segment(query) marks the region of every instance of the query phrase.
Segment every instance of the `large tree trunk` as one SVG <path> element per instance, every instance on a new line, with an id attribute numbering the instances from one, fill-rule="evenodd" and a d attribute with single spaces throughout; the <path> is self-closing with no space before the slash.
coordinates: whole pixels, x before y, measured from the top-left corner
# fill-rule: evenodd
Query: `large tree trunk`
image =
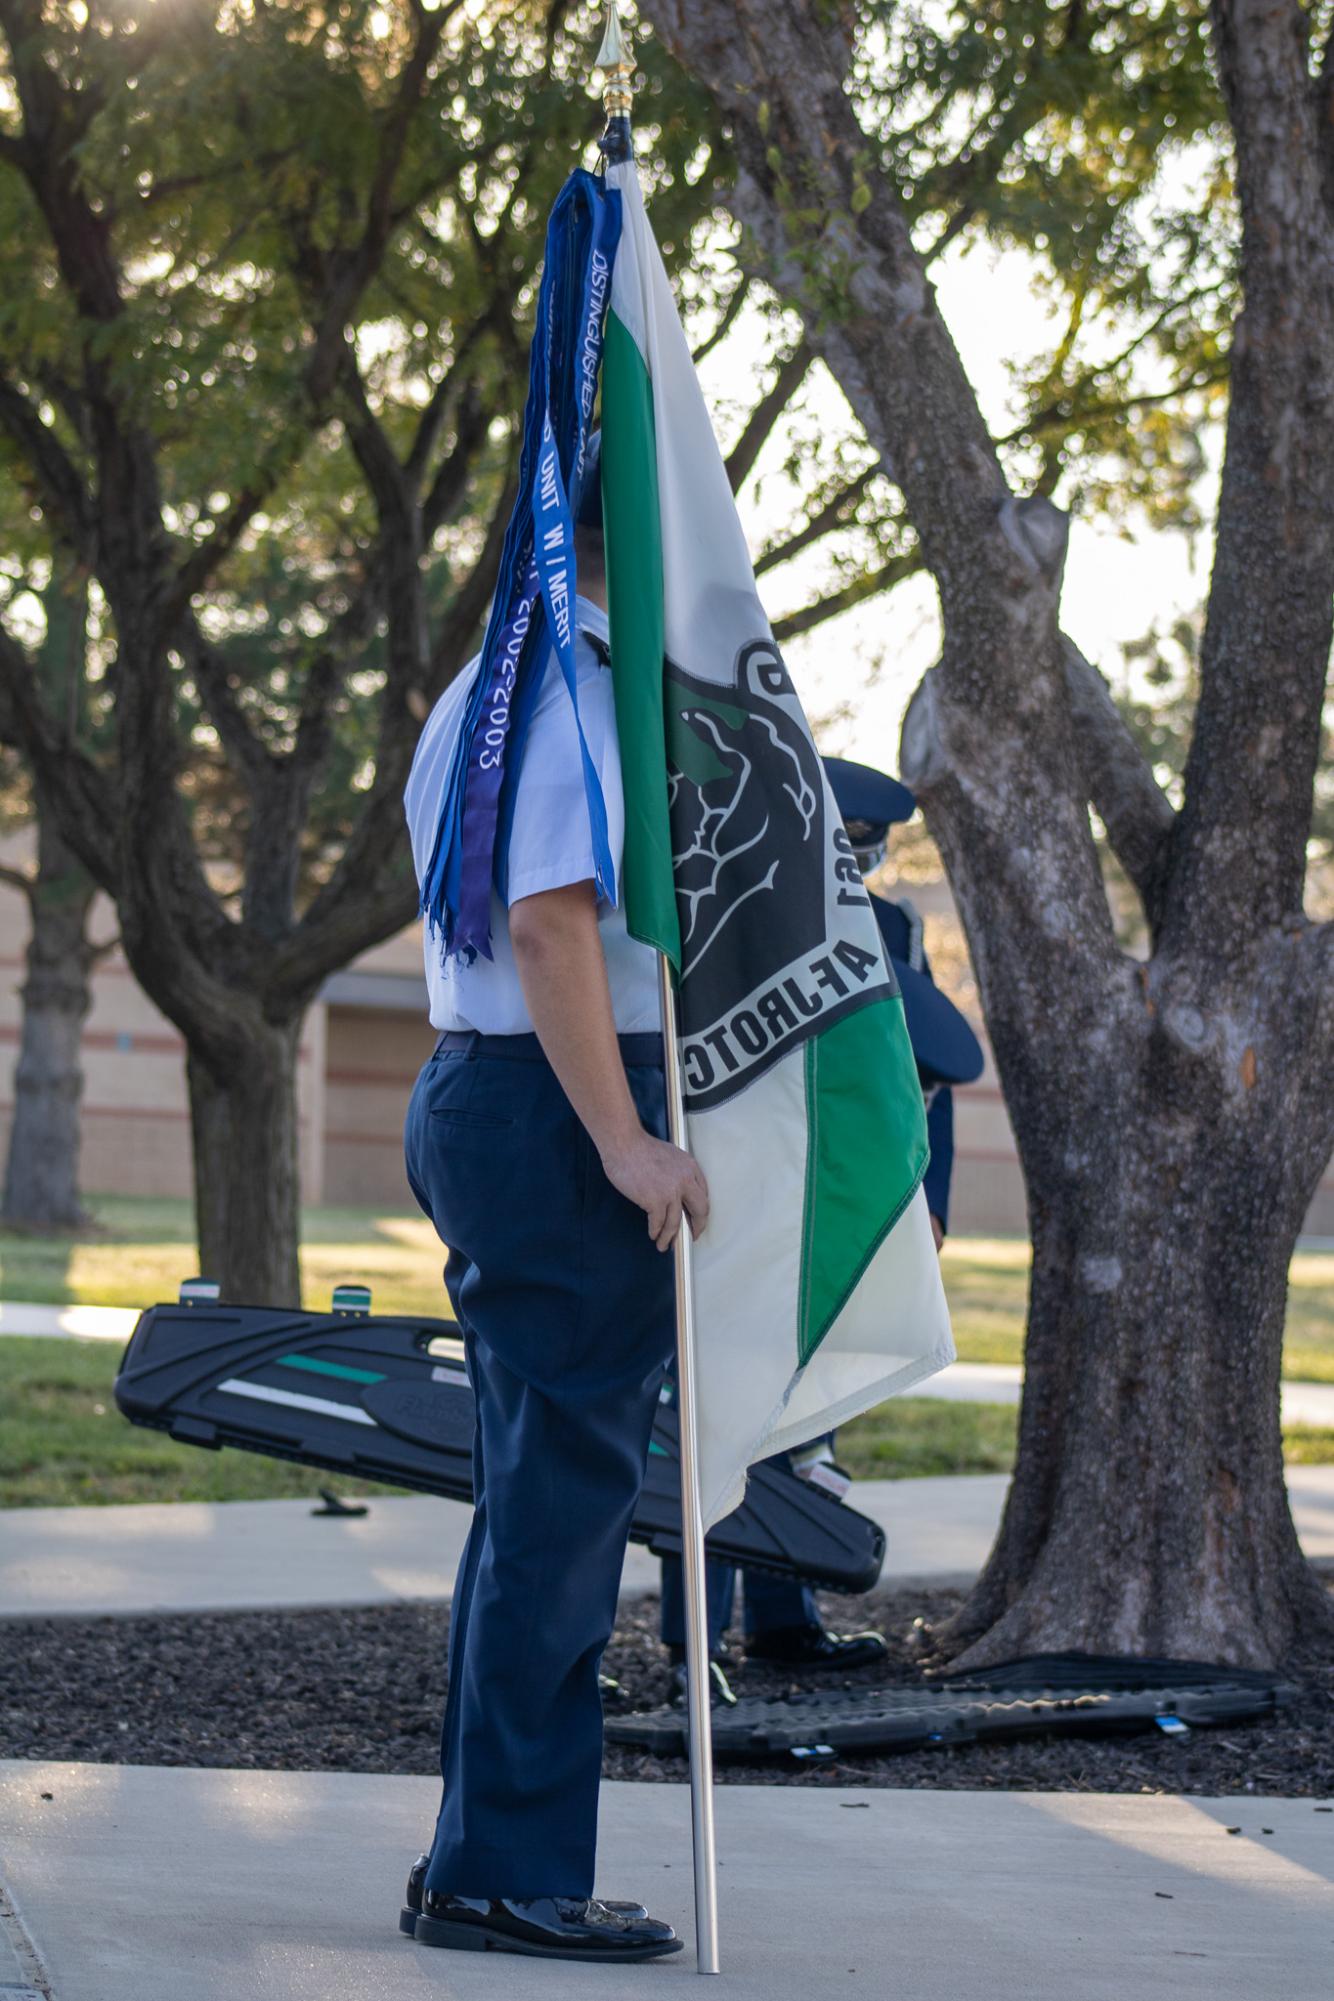
<path id="1" fill-rule="evenodd" d="M 25 888 L 31 916 L 31 933 L 27 951 L 20 1046 L 14 1073 L 14 1102 L 1 1219 L 9 1227 L 55 1232 L 81 1228 L 89 1222 L 79 1191 L 80 1114 L 83 1080 L 80 1052 L 82 1030 L 91 1004 L 90 974 L 93 956 L 85 931 L 96 887 L 64 841 L 51 812 L 38 801 L 38 873 Z"/>
<path id="2" fill-rule="evenodd" d="M 1287 1263 L 1334 1136 L 1334 927 L 1309 925 L 1300 906 L 1334 586 L 1334 150 L 1310 58 L 1310 14 L 1294 0 L 1213 0 L 1215 46 L 1237 148 L 1245 310 L 1237 329 L 1218 545 L 1183 811 L 1174 813 L 1088 664 L 1058 634 L 1061 524 L 1049 501 L 1014 497 L 936 303 L 898 191 L 848 100 L 855 15 L 794 0 L 645 0 L 664 38 L 714 94 L 732 129 L 738 171 L 731 201 L 901 491 L 940 593 L 944 647 L 904 721 L 902 773 L 922 798 L 962 915 L 1028 1189 L 1034 1260 L 1018 1463 L 998 1546 L 947 1640 L 973 1664 L 1046 1647 L 1272 1662 L 1303 1627 L 1334 1631 L 1334 1609 L 1301 1558 L 1284 1493 L 1278 1399 Z M 1154 955 L 1141 966 L 1114 939 L 1089 832 L 1091 801 L 1144 904 Z"/>
<path id="3" fill-rule="evenodd" d="M 1330 1115 L 1301 1042 L 1320 1006 L 1281 963 L 1282 946 L 1229 988 L 1220 983 L 1208 1012 L 1183 1010 L 1137 967 L 1109 997 L 1100 1037 L 1089 1043 L 1052 1040 L 1038 1059 L 1002 1038 L 1029 1192 L 1033 1259 L 1019 1456 L 998 1541 L 975 1591 L 943 1638 L 969 1665 L 1054 1649 L 1163 1655 L 1263 1665 L 1281 1657 L 1300 1633 L 1334 1629 L 1329 1598 L 1300 1553 L 1285 1490 L 1278 1403 L 1288 1262 L 1332 1140 Z"/>
<path id="4" fill-rule="evenodd" d="M 295 1306 L 300 1304 L 297 1052 L 301 1023 L 299 1018 L 284 1024 L 248 1021 L 228 1049 L 209 1058 L 192 1049 L 187 1061 L 195 1173 L 195 1197 L 201 1273 L 219 1281 L 224 1299 L 237 1303 Z"/>

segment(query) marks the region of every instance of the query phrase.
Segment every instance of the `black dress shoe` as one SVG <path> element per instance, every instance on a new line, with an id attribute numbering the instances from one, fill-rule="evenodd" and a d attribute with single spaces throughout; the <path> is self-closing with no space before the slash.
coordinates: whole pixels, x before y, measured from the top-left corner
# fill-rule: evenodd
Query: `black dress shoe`
<path id="1" fill-rule="evenodd" d="M 669 1925 L 655 1920 L 626 1918 L 595 1899 L 548 1898 L 525 1900 L 464 1898 L 425 1889 L 414 1932 L 416 1942 L 428 1946 L 471 1951 L 497 1951 L 570 1960 L 624 1963 L 651 1959 L 680 1951 L 684 1945 Z"/>
<path id="2" fill-rule="evenodd" d="M 417 1857 L 410 1870 L 405 1893 L 405 1901 L 400 1913 L 400 1932 L 413 1937 L 421 1913 L 426 1871 L 429 1863 L 429 1854 L 423 1853 Z M 605 1908 L 623 1917 L 635 1920 L 648 1920 L 648 1910 L 640 1903 L 609 1900 L 601 1900 Z"/>
<path id="3" fill-rule="evenodd" d="M 830 1633 L 821 1626 L 800 1625 L 769 1630 L 754 1636 L 746 1644 L 747 1659 L 820 1669 L 841 1670 L 877 1665 L 886 1659 L 888 1651 L 884 1638 L 876 1631 L 847 1636 Z"/>

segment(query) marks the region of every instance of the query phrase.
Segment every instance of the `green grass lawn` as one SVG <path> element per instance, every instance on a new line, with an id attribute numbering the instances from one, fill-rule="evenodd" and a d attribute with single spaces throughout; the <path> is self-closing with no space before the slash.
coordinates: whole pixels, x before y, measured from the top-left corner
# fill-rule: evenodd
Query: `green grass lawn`
<path id="1" fill-rule="evenodd" d="M 941 1259 L 959 1357 L 965 1361 L 1021 1363 L 1030 1251 L 1026 1241 L 1014 1239 L 947 1239 Z M 1292 1380 L 1334 1382 L 1334 1252 L 1299 1252 L 1291 1266 L 1283 1375 Z"/>
<path id="2" fill-rule="evenodd" d="M 7 1337 L 0 1339 L 0 1507 L 159 1501 L 212 1501 L 314 1496 L 326 1485 L 345 1493 L 392 1492 L 246 1452 L 204 1450 L 179 1444 L 163 1434 L 130 1425 L 117 1410 L 110 1393 L 120 1354 L 115 1342 Z"/>
<path id="3" fill-rule="evenodd" d="M 180 1280 L 198 1272 L 191 1205 L 180 1200 L 115 1197 L 90 1198 L 99 1230 L 85 1238 L 29 1236 L 0 1231 L 0 1300 L 138 1307 L 176 1297 Z M 346 1279 L 371 1284 L 377 1311 L 447 1312 L 441 1279 L 443 1253 L 430 1223 L 412 1213 L 381 1215 L 370 1209 L 315 1208 L 304 1211 L 301 1260 L 304 1296 L 310 1305 L 327 1305 L 333 1287 Z"/>
<path id="4" fill-rule="evenodd" d="M 325 1485 L 345 1494 L 388 1493 L 392 1490 L 230 1449 L 214 1453 L 178 1443 L 162 1434 L 131 1426 L 118 1413 L 110 1393 L 120 1351 L 114 1343 L 7 1337 L 0 1339 L 0 1507 L 159 1501 L 212 1501 L 313 1496 Z M 839 1461 L 861 1479 L 1007 1471 L 1013 1460 L 1017 1411 L 1011 1407 L 901 1397 L 842 1428 L 838 1443 Z M 1334 1460 L 1334 1433 L 1303 1432 L 1287 1435 L 1288 1458 L 1305 1461 Z"/>
<path id="5" fill-rule="evenodd" d="M 394 1491 L 239 1451 L 202 1451 L 124 1421 L 110 1394 L 119 1352 L 115 1343 L 7 1337 L 0 1339 L 0 1507 L 129 1502 L 258 1499 L 315 1495 L 323 1485 L 348 1494 Z M 902 1398 L 844 1428 L 840 1436 L 840 1459 L 862 1478 L 1005 1470 L 1013 1459 L 1014 1409 Z"/>
<path id="6" fill-rule="evenodd" d="M 197 1271 L 190 1205 L 184 1201 L 115 1197 L 90 1198 L 100 1231 L 87 1239 L 30 1237 L 0 1232 L 0 1299 L 61 1304 L 142 1305 L 175 1298 L 180 1279 Z M 448 1313 L 441 1280 L 442 1250 L 429 1223 L 412 1213 L 383 1214 L 371 1209 L 313 1208 L 303 1214 L 302 1270 L 305 1298 L 310 1306 L 326 1305 L 334 1285 L 347 1279 L 371 1284 L 374 1310 Z M 1023 1239 L 948 1239 L 942 1259 L 959 1357 L 970 1362 L 1020 1362 L 1030 1250 Z M 1292 1379 L 1334 1382 L 1334 1252 L 1299 1253 L 1291 1270 L 1285 1374 Z"/>
<path id="7" fill-rule="evenodd" d="M 159 1500 L 221 1500 L 313 1495 L 325 1484 L 347 1493 L 383 1491 L 252 1454 L 201 1451 L 125 1423 L 109 1394 L 119 1352 L 115 1344 L 0 1338 L 0 1506 Z M 177 1200 L 96 1199 L 100 1233 L 81 1240 L 34 1238 L 0 1233 L 0 1298 L 16 1301 L 137 1306 L 175 1297 L 179 1281 L 197 1269 L 189 1206 Z M 418 1216 L 317 1208 L 304 1216 L 302 1266 L 306 1302 L 323 1306 L 340 1280 L 369 1282 L 375 1311 L 446 1312 L 440 1275 L 442 1252 L 429 1225 Z M 839 1459 L 861 1478 L 1007 1471 L 1014 1455 L 1015 1409 L 909 1397 L 893 1401 L 841 1430 Z M 946 1243 L 943 1263 L 959 1354 L 965 1361 L 1020 1361 L 1029 1247 L 1018 1240 L 962 1239 Z M 1334 1254 L 1309 1252 L 1294 1260 L 1285 1369 L 1290 1378 L 1334 1381 Z M 1307 1430 L 1285 1435 L 1289 1461 L 1311 1463 L 1334 1460 L 1334 1433 Z"/>

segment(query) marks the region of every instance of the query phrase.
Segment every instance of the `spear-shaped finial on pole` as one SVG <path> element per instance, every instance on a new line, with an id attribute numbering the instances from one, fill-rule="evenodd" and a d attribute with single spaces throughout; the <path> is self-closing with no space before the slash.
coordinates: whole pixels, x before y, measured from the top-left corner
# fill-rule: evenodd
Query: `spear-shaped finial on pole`
<path id="1" fill-rule="evenodd" d="M 608 122 L 599 146 L 609 165 L 633 158 L 630 120 L 633 92 L 634 63 L 630 44 L 621 24 L 618 0 L 607 0 L 606 24 L 594 66 L 604 72 L 603 100 Z"/>

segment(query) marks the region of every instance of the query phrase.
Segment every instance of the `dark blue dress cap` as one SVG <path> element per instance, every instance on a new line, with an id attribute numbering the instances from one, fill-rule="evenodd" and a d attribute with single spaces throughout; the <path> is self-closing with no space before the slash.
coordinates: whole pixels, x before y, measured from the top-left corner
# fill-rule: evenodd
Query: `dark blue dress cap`
<path id="1" fill-rule="evenodd" d="M 590 433 L 586 441 L 583 474 L 578 493 L 573 502 L 576 524 L 601 531 L 603 527 L 603 515 L 600 472 L 601 432 L 600 428 Z"/>
<path id="2" fill-rule="evenodd" d="M 887 956 L 903 997 L 906 1023 L 913 1052 L 923 1085 L 963 1085 L 974 1081 L 982 1074 L 984 1059 L 980 1043 L 965 1016 L 926 975 L 887 949 Z M 886 900 L 873 895 L 871 899 L 884 938 L 891 927 L 880 913 L 894 910 Z"/>
<path id="3" fill-rule="evenodd" d="M 882 840 L 890 825 L 910 819 L 916 805 L 914 794 L 898 780 L 876 769 L 853 761 L 827 756 L 823 761 L 839 810 L 845 822 L 858 822 L 868 830 L 867 839 Z"/>

